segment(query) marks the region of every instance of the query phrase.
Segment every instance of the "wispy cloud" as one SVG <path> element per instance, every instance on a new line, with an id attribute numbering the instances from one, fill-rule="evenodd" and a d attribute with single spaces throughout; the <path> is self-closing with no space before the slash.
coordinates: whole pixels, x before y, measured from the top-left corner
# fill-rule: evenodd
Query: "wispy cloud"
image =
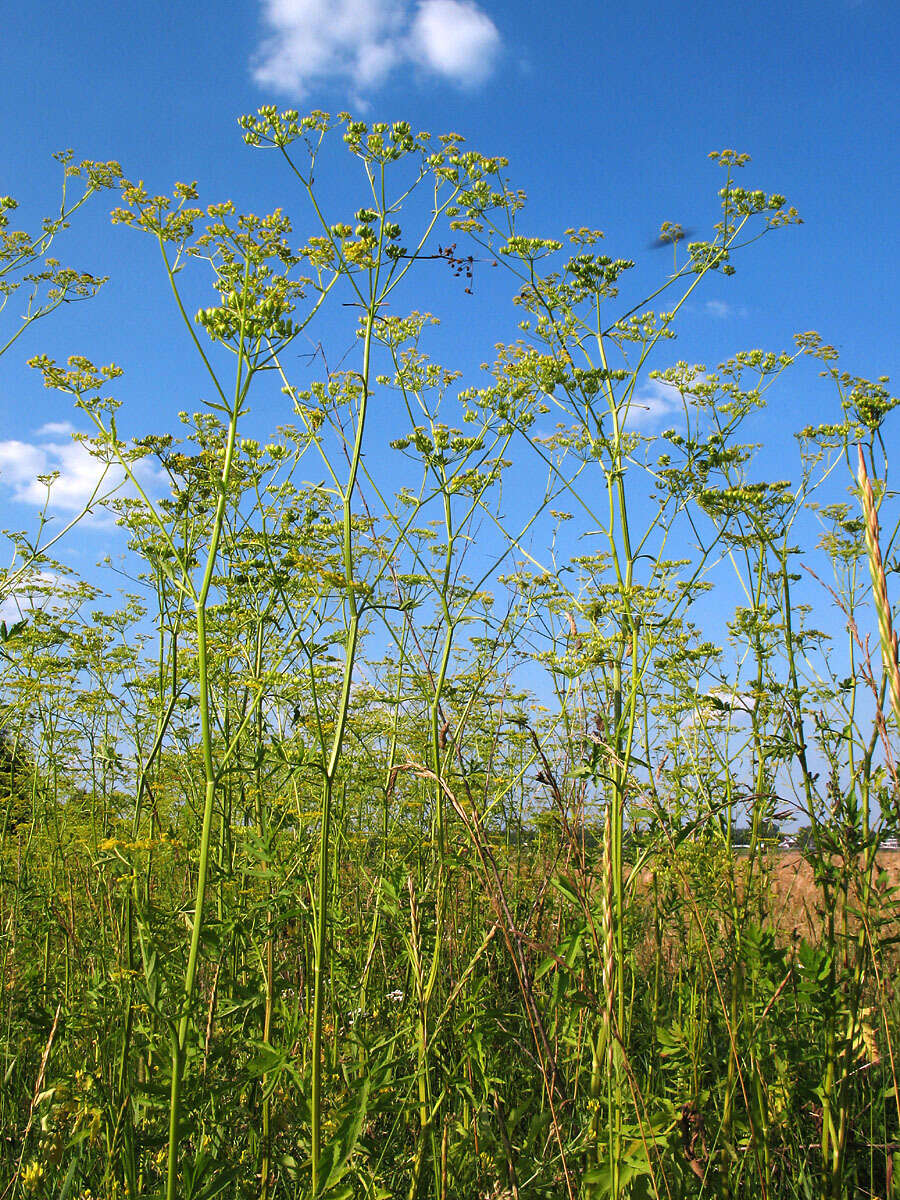
<path id="1" fill-rule="evenodd" d="M 14 589 L 0 598 L 0 619 L 9 626 L 15 624 L 31 609 L 40 609 L 50 612 L 61 612 L 67 608 L 66 597 L 77 588 L 77 580 L 74 584 L 58 573 L 41 570 L 33 570 L 26 573 L 21 579 L 17 579 Z"/>
<path id="2" fill-rule="evenodd" d="M 37 430 L 37 436 L 66 436 L 74 432 L 74 427 L 68 422 L 48 422 Z"/>
<path id="3" fill-rule="evenodd" d="M 8 490 L 13 501 L 42 508 L 46 505 L 51 512 L 70 514 L 79 512 L 93 499 L 100 499 L 121 488 L 124 482 L 124 473 L 118 465 L 109 466 L 91 454 L 88 448 L 79 441 L 72 439 L 73 426 L 63 423 L 48 423 L 36 432 L 34 441 L 0 440 L 0 486 Z M 149 463 L 139 462 L 135 468 L 144 483 L 152 484 L 155 474 Z M 58 476 L 51 481 L 48 504 L 48 483 L 42 479 L 52 475 Z"/>
<path id="4" fill-rule="evenodd" d="M 459 86 L 472 86 L 484 81 L 493 69 L 502 45 L 499 31 L 490 17 L 472 0 L 419 0 L 414 9 L 406 0 L 261 0 L 263 22 L 267 31 L 253 60 L 253 78 L 259 85 L 300 100 L 314 85 L 329 82 L 348 83 L 357 96 L 383 85 L 393 71 L 413 65 Z"/>
<path id="5" fill-rule="evenodd" d="M 712 703 L 707 705 L 719 711 L 741 712 L 751 714 L 757 707 L 757 698 L 750 693 L 745 693 L 721 687 L 712 689 L 706 693 L 705 700 Z M 703 706 L 703 699 L 699 704 Z"/>
<path id="6" fill-rule="evenodd" d="M 720 320 L 725 320 L 737 317 L 746 317 L 749 311 L 743 306 L 736 306 L 722 300 L 713 299 L 705 302 L 704 306 L 704 310 L 707 315 Z"/>
<path id="7" fill-rule="evenodd" d="M 711 690 L 699 697 L 694 708 L 682 721 L 680 727 L 685 733 L 727 720 L 730 727 L 735 716 L 747 715 L 752 717 L 757 705 L 757 698 L 750 693 L 743 693 L 735 689 L 720 687 Z"/>

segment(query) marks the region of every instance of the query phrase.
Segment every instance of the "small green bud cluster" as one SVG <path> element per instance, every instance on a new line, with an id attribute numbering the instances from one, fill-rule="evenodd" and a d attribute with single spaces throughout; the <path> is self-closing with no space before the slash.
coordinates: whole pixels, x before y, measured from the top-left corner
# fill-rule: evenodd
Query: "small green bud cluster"
<path id="1" fill-rule="evenodd" d="M 389 125 L 384 122 L 375 122 L 369 127 L 365 122 L 350 120 L 348 114 L 340 114 L 345 120 L 344 140 L 352 152 L 365 160 L 383 163 L 394 162 L 415 151 L 423 152 L 431 135 L 424 133 L 413 136 L 409 122 L 398 121 Z"/>
<path id="2" fill-rule="evenodd" d="M 239 126 L 244 132 L 244 141 L 252 147 L 259 147 L 265 144 L 283 149 L 307 132 L 316 131 L 323 134 L 330 128 L 331 120 L 328 114 L 317 109 L 301 119 L 296 110 L 289 109 L 279 113 L 276 105 L 265 105 L 258 108 L 256 116 L 250 114 L 239 117 Z"/>
<path id="3" fill-rule="evenodd" d="M 222 305 L 199 310 L 194 320 L 217 342 L 232 342 L 239 338 L 252 342 L 264 339 L 283 342 L 291 339 L 297 331 L 295 325 L 285 314 L 291 311 L 291 307 L 283 297 L 271 292 L 263 298 L 258 297 L 249 288 L 246 293 L 233 290 L 227 294 Z"/>

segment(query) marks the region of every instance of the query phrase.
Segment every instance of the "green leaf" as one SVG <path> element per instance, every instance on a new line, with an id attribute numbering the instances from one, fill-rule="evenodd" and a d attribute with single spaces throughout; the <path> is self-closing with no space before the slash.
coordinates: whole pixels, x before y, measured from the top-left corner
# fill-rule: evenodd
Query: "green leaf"
<path id="1" fill-rule="evenodd" d="M 27 619 L 21 619 L 8 627 L 6 621 L 0 621 L 0 643 L 6 643 L 13 640 L 27 625 Z"/>
<path id="2" fill-rule="evenodd" d="M 356 1094 L 354 1107 L 345 1118 L 322 1153 L 320 1168 L 323 1180 L 320 1191 L 323 1199 L 327 1196 L 329 1200 L 343 1200 L 344 1192 L 334 1194 L 333 1190 L 346 1173 L 348 1162 L 355 1148 L 366 1115 L 370 1085 L 370 1080 L 366 1076 Z M 347 1195 L 353 1195 L 352 1188 Z"/>
<path id="3" fill-rule="evenodd" d="M 216 1159 L 200 1150 L 193 1162 L 184 1167 L 182 1194 L 184 1200 L 211 1200 L 220 1195 L 232 1184 L 236 1177 L 236 1170 L 230 1166 L 217 1169 Z"/>
<path id="4" fill-rule="evenodd" d="M 562 895 L 578 908 L 582 908 L 582 902 L 574 883 L 562 876 L 554 876 L 551 882 L 552 886 Z"/>

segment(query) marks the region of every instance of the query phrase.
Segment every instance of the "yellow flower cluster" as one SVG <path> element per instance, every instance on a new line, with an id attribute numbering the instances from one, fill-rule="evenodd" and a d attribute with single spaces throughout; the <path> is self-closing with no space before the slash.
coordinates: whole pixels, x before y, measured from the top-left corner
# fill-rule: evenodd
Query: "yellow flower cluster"
<path id="1" fill-rule="evenodd" d="M 148 851 L 162 844 L 165 839 L 143 839 L 132 841 L 109 837 L 99 844 L 98 848 L 101 852 L 116 851 Z"/>
<path id="2" fill-rule="evenodd" d="M 21 1176 L 21 1184 L 24 1191 L 28 1193 L 32 1193 L 36 1191 L 44 1174 L 44 1169 L 42 1164 L 36 1161 L 32 1161 L 23 1170 Z"/>

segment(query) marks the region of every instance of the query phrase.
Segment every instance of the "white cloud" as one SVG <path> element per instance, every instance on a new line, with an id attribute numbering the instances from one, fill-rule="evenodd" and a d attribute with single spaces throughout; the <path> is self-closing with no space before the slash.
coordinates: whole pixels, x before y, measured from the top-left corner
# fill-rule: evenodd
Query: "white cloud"
<path id="1" fill-rule="evenodd" d="M 47 499 L 47 486 L 37 478 L 57 471 L 60 477 L 51 484 L 50 507 L 63 512 L 78 512 L 91 498 L 104 475 L 105 465 L 92 456 L 84 446 L 77 442 L 44 441 L 39 443 L 26 443 L 18 441 L 1 441 L 0 446 L 0 481 L 12 489 L 12 498 L 16 501 L 41 507 Z M 122 470 L 113 467 L 106 473 L 102 489 L 104 493 L 122 483 Z"/>
<path id="2" fill-rule="evenodd" d="M 411 30 L 412 54 L 421 65 L 455 82 L 472 85 L 481 82 L 490 74 L 500 47 L 500 38 L 497 28 L 488 16 L 469 0 L 422 0 L 418 7 Z"/>
<path id="3" fill-rule="evenodd" d="M 64 436 L 70 434 L 75 431 L 73 425 L 68 422 L 48 422 L 37 430 L 37 436 Z"/>
<path id="4" fill-rule="evenodd" d="M 732 712 L 740 712 L 751 713 L 755 710 L 757 703 L 756 697 L 749 693 L 742 693 L 724 688 L 715 688 L 706 693 L 706 697 L 713 701 L 713 707 L 717 708 L 721 707 Z"/>
<path id="5" fill-rule="evenodd" d="M 51 612 L 60 612 L 65 610 L 64 597 L 78 585 L 67 581 L 60 573 L 41 570 L 26 571 L 23 578 L 17 579 L 12 591 L 0 599 L 0 619 L 10 626 L 21 620 L 28 610 L 35 608 Z"/>
<path id="6" fill-rule="evenodd" d="M 116 464 L 109 466 L 92 455 L 82 443 L 70 438 L 64 441 L 54 440 L 60 433 L 72 433 L 72 426 L 51 422 L 37 431 L 34 442 L 11 440 L 0 441 L 0 487 L 10 490 L 13 501 L 65 514 L 79 513 L 93 499 L 99 500 L 122 488 L 125 478 L 122 468 Z M 153 485 L 158 475 L 147 461 L 139 461 L 134 468 L 143 485 Z M 39 476 L 48 476 L 58 472 L 58 477 L 50 483 L 49 503 L 46 483 L 40 481 Z M 105 517 L 103 510 L 95 510 L 95 516 Z"/>
<path id="7" fill-rule="evenodd" d="M 723 721 L 728 718 L 731 726 L 730 717 L 742 714 L 752 716 L 757 706 L 757 698 L 751 694 L 722 687 L 712 689 L 699 698 L 693 711 L 686 716 L 680 727 L 686 734 L 693 730 L 698 730 L 712 722 Z"/>
<path id="8" fill-rule="evenodd" d="M 263 20 L 268 32 L 261 42 L 252 66 L 255 83 L 299 99 L 316 84 L 329 81 L 348 82 L 357 94 L 379 87 L 394 70 L 413 64 L 463 87 L 481 82 L 490 74 L 501 45 L 500 35 L 492 19 L 472 0 L 419 0 L 414 12 L 407 0 L 261 0 Z"/>
<path id="9" fill-rule="evenodd" d="M 658 427 L 684 411 L 680 393 L 675 387 L 659 380 L 650 380 L 633 396 L 625 414 L 624 424 L 627 429 L 638 432 L 644 431 Z"/>
<path id="10" fill-rule="evenodd" d="M 0 480 L 13 487 L 13 498 L 17 500 L 25 500 L 28 489 L 33 485 L 36 476 L 47 471 L 48 467 L 47 455 L 42 449 L 34 445 L 15 440 L 0 441 Z"/>
<path id="11" fill-rule="evenodd" d="M 9 626 L 17 622 L 20 618 L 21 610 L 15 594 L 0 598 L 0 621 L 5 622 Z"/>

